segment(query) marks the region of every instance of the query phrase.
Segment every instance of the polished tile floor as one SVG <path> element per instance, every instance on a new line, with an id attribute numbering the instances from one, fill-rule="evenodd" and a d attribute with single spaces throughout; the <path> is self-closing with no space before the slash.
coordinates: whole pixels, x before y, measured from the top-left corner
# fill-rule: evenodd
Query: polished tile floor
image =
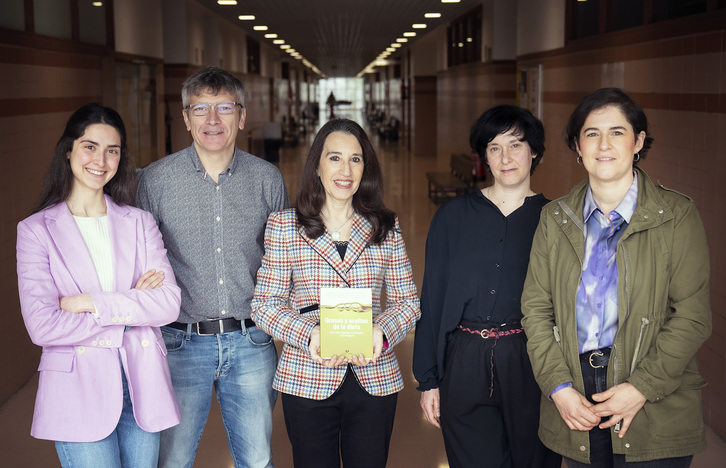
<path id="1" fill-rule="evenodd" d="M 435 159 L 413 157 L 406 149 L 405 141 L 395 142 L 379 141 L 375 136 L 373 140 L 384 170 L 386 202 L 398 215 L 413 267 L 416 284 L 420 286 L 423 275 L 425 241 L 429 222 L 437 207 L 427 199 L 425 171 L 436 170 Z M 440 431 L 426 422 L 418 405 L 419 394 L 411 370 L 413 333 L 396 349 L 407 387 L 399 394 L 396 420 L 392 439 L 388 466 L 394 468 L 448 468 Z M 32 439 L 29 434 L 37 381 L 36 375 L 8 402 L 0 408 L 0 465 L 7 467 L 59 467 L 52 442 Z M 221 468 L 234 467 L 229 454 L 219 409 L 215 399 L 200 445 L 195 468 Z M 279 166 L 293 199 L 297 190 L 297 181 L 309 146 L 311 134 L 297 146 L 281 149 Z M 292 468 L 291 452 L 284 426 L 281 404 L 277 404 L 274 415 L 273 452 L 277 468 Z M 726 466 L 726 443 L 708 429 L 709 448 L 706 453 L 696 455 L 692 468 L 714 468 Z"/>

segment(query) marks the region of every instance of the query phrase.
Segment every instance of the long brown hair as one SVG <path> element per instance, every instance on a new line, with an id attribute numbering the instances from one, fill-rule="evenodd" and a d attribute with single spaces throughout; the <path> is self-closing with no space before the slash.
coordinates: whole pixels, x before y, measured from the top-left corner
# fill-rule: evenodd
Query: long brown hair
<path id="1" fill-rule="evenodd" d="M 385 240 L 388 234 L 395 226 L 395 213 L 386 207 L 383 201 L 383 183 L 380 165 L 372 145 L 365 131 L 354 121 L 347 119 L 334 119 L 327 122 L 316 135 L 305 163 L 297 197 L 296 213 L 298 221 L 305 229 L 307 236 L 313 239 L 320 237 L 325 232 L 325 226 L 320 213 L 327 197 L 317 172 L 326 139 L 331 133 L 338 132 L 346 133 L 355 137 L 361 146 L 363 153 L 364 169 L 359 187 L 352 200 L 354 211 L 365 218 L 372 226 L 372 233 L 369 242 L 379 244 Z"/>
<path id="2" fill-rule="evenodd" d="M 91 103 L 83 106 L 73 113 L 67 123 L 64 131 L 57 144 L 48 170 L 45 179 L 41 194 L 32 213 L 40 211 L 48 207 L 67 200 L 72 190 L 74 177 L 67 154 L 72 150 L 74 142 L 82 136 L 90 125 L 97 124 L 104 124 L 113 127 L 119 134 L 121 142 L 120 159 L 117 171 L 113 178 L 104 186 L 103 191 L 113 199 L 118 205 L 134 205 L 135 174 L 128 156 L 128 150 L 125 127 L 119 114 L 114 110 L 96 103 Z"/>

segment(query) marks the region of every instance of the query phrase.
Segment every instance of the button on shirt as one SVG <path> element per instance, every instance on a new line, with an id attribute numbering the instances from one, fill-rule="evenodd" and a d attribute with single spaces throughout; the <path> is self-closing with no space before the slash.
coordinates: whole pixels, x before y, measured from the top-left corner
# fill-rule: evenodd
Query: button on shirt
<path id="1" fill-rule="evenodd" d="M 143 170 L 139 178 L 137 192 L 137 206 L 152 213 L 159 226 L 169 258 L 182 293 L 181 310 L 178 321 L 185 323 L 234 317 L 239 320 L 249 318 L 257 273 L 264 251 L 264 229 L 269 214 L 289 207 L 289 198 L 280 172 L 272 164 L 236 148 L 231 164 L 218 176 L 218 183 L 206 172 L 193 146 L 154 162 Z"/>
<path id="2" fill-rule="evenodd" d="M 585 223 L 585 249 L 581 280 L 578 288 L 576 309 L 577 317 L 578 348 L 581 354 L 595 349 L 611 347 L 618 328 L 618 273 L 616 257 L 618 241 L 631 220 L 636 206 L 638 192 L 637 173 L 634 180 L 624 198 L 618 206 L 606 216 L 594 200 L 590 186 L 587 190 L 583 208 L 583 215 Z"/>

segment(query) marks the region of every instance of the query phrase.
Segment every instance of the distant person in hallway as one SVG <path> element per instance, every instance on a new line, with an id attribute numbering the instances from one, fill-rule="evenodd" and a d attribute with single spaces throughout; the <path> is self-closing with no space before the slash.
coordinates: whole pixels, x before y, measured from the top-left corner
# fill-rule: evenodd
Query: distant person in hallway
<path id="1" fill-rule="evenodd" d="M 563 197 L 545 206 L 535 236 L 522 301 L 528 348 L 535 376 L 543 392 L 539 433 L 545 445 L 565 456 L 568 467 L 649 467 L 672 468 L 689 466 L 694 454 L 707 448 L 700 404 L 700 388 L 706 384 L 696 369 L 696 352 L 711 333 L 711 314 L 709 302 L 709 258 L 704 228 L 693 200 L 652 181 L 638 165 L 648 154 L 653 140 L 648 133 L 648 121 L 641 107 L 620 89 L 608 88 L 592 92 L 581 101 L 571 115 L 565 133 L 567 145 L 577 154 L 577 163 L 583 165 L 589 176 Z"/>
<path id="2" fill-rule="evenodd" d="M 350 119 L 334 119 L 325 124 L 316 136 L 304 167 L 297 199 L 297 208 L 274 214 L 269 219 L 265 236 L 266 252 L 259 271 L 253 306 L 253 317 L 260 327 L 285 343 L 273 386 L 280 391 L 288 435 L 292 445 L 295 468 L 338 468 L 342 457 L 343 467 L 385 467 L 393 426 L 398 392 L 404 387 L 394 349 L 414 326 L 420 314 L 419 303 L 410 265 L 396 215 L 384 205 L 382 175 L 375 151 L 363 129 Z M 322 358 L 320 354 L 319 296 L 321 287 L 371 288 L 373 297 L 373 358 L 369 361 L 362 356 Z M 385 311 L 380 303 L 383 288 L 387 297 Z"/>
<path id="3" fill-rule="evenodd" d="M 329 119 L 331 119 L 335 118 L 334 111 L 337 101 L 335 97 L 333 92 L 331 91 L 326 101 L 326 104 L 329 108 Z"/>
<path id="4" fill-rule="evenodd" d="M 421 393 L 420 403 L 428 422 L 442 430 L 448 460 L 452 468 L 484 466 L 499 467 L 560 467 L 562 458 L 544 447 L 537 435 L 540 391 L 534 378 L 526 349 L 526 340 L 520 321 L 522 317 L 520 301 L 533 236 L 543 207 L 549 200 L 531 190 L 530 178 L 543 157 L 545 136 L 542 123 L 527 110 L 516 106 L 500 105 L 485 111 L 473 126 L 469 143 L 492 175 L 493 185 L 446 202 L 433 217 L 426 244 L 425 269 L 421 300 L 422 317 L 417 325 L 414 345 L 413 368 Z"/>
<path id="5" fill-rule="evenodd" d="M 43 348 L 39 368 L 40 373 L 31 436 L 54 441 L 62 467 L 156 467 L 158 457 L 160 431 L 179 423 L 181 414 L 172 387 L 159 326 L 178 318 L 181 297 L 157 226 L 150 214 L 133 207 L 134 172 L 129 160 L 124 123 L 116 111 L 98 104 L 87 104 L 72 114 L 57 145 L 34 214 L 17 224 L 17 274 L 22 315 L 32 341 Z"/>
<path id="6" fill-rule="evenodd" d="M 256 275 L 263 253 L 263 236 L 268 214 L 289 207 L 289 199 L 281 174 L 275 166 L 234 146 L 238 132 L 244 128 L 246 116 L 245 93 L 242 83 L 229 73 L 213 66 L 199 70 L 186 80 L 182 89 L 182 116 L 193 141 L 193 145 L 147 166 L 138 178 L 137 205 L 151 212 L 158 223 L 169 252 L 169 258 L 182 291 L 181 312 L 178 320 L 162 328 L 174 387 L 182 409 L 182 424 L 161 433 L 160 466 L 166 468 L 192 467 L 208 415 L 214 390 L 220 405 L 230 451 L 236 467 L 264 468 L 273 466 L 271 449 L 272 413 L 278 394 L 271 388 L 277 356 L 272 338 L 256 326 L 250 317 Z"/>

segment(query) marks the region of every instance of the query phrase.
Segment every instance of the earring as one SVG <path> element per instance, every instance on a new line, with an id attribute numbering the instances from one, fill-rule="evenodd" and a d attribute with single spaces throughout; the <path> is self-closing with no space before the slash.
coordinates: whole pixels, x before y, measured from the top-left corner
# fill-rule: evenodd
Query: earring
<path id="1" fill-rule="evenodd" d="M 640 158 L 641 158 L 639 152 L 635 154 L 634 159 L 634 163 L 635 163 L 639 162 Z"/>
<path id="2" fill-rule="evenodd" d="M 577 159 L 576 159 L 578 164 L 580 165 L 584 165 L 583 164 L 582 156 L 578 155 Z"/>

